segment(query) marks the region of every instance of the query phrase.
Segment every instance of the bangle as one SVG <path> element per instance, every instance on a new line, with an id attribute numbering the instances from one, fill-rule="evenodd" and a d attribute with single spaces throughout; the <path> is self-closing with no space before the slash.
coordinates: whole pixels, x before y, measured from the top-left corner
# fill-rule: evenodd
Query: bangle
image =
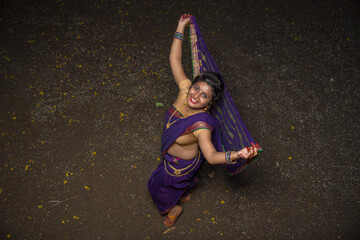
<path id="1" fill-rule="evenodd" d="M 182 41 L 184 40 L 184 34 L 183 34 L 179 32 L 175 32 L 173 38 L 176 38 Z"/>
<path id="2" fill-rule="evenodd" d="M 233 164 L 235 163 L 232 163 L 231 158 L 231 151 L 227 151 L 225 154 L 225 158 L 226 164 Z"/>

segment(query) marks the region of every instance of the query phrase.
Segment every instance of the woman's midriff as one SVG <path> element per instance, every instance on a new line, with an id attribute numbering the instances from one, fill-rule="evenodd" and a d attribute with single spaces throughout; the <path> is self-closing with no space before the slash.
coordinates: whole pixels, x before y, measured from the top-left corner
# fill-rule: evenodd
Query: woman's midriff
<path id="1" fill-rule="evenodd" d="M 199 149 L 198 141 L 196 137 L 195 137 L 193 133 L 189 133 L 178 138 L 176 140 L 170 147 L 168 150 L 168 153 L 173 156 L 176 157 L 186 160 L 190 160 L 194 158 L 198 153 Z"/>

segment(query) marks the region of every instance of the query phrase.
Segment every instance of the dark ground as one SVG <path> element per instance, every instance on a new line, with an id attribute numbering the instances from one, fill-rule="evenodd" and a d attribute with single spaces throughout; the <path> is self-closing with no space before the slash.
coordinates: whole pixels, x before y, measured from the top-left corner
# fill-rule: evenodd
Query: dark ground
<path id="1" fill-rule="evenodd" d="M 9 1 L 1 0 L 1 32 L 0 55 L 1 59 L 0 114 L 0 219 L 1 239 L 360 239 L 360 189 L 359 136 L 360 14 L 358 1 L 235 1 L 115 1 L 106 0 L 76 1 Z M 164 111 L 174 99 L 177 91 L 171 73 L 168 58 L 173 33 L 181 13 L 191 13 L 195 15 L 207 45 L 225 80 L 236 104 L 254 139 L 262 145 L 266 151 L 241 173 L 233 177 L 228 176 L 221 167 L 205 164 L 199 176 L 200 181 L 191 202 L 184 205 L 184 211 L 174 228 L 167 229 L 147 191 L 146 182 L 158 163 Z M 191 74 L 188 40 L 184 47 L 187 74 Z M 156 102 L 164 103 L 165 107 L 156 107 Z"/>

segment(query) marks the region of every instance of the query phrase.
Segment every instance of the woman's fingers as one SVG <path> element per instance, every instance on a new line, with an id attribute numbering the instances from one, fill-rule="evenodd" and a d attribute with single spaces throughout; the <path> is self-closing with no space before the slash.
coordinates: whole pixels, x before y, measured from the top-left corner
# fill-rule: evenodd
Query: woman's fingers
<path id="1" fill-rule="evenodd" d="M 257 155 L 258 151 L 257 147 L 253 144 L 252 143 L 253 147 L 247 147 L 248 153 L 249 153 L 247 158 L 249 159 L 255 157 Z"/>
<path id="2" fill-rule="evenodd" d="M 184 14 L 180 17 L 183 19 L 190 18 L 192 16 L 189 14 Z"/>
<path id="3" fill-rule="evenodd" d="M 258 149 L 255 144 L 253 147 L 246 147 L 237 152 L 238 158 L 250 159 L 254 157 L 258 154 Z"/>

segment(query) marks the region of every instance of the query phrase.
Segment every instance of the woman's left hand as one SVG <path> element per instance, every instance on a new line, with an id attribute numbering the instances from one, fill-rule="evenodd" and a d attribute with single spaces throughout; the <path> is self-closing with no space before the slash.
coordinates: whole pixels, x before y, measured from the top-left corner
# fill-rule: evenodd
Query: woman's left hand
<path id="1" fill-rule="evenodd" d="M 178 25 L 180 26 L 184 26 L 184 27 L 191 22 L 190 21 L 191 14 L 183 14 L 179 20 Z"/>

